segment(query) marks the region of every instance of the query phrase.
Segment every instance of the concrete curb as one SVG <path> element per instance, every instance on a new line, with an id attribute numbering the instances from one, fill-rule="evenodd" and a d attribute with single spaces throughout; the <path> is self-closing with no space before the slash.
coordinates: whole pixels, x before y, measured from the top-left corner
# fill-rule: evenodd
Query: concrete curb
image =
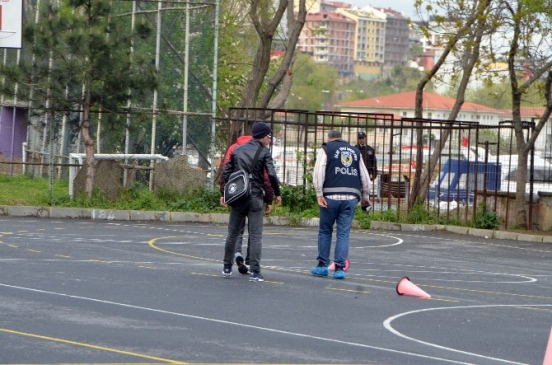
<path id="1" fill-rule="evenodd" d="M 372 221 L 369 229 L 380 230 L 391 230 L 407 232 L 418 232 L 445 231 L 453 233 L 467 235 L 489 239 L 502 239 L 515 240 L 529 242 L 535 242 L 552 243 L 552 236 L 547 236 L 533 235 L 521 233 L 504 231 L 481 229 L 457 226 L 433 225 L 411 224 L 384 222 L 380 222 Z"/>
<path id="2" fill-rule="evenodd" d="M 114 221 L 159 221 L 195 223 L 228 224 L 229 220 L 229 214 L 223 213 L 204 213 L 182 212 L 121 210 L 73 208 L 47 207 L 21 206 L 0 206 L 0 216 L 28 217 L 66 219 L 84 219 Z M 456 226 L 413 224 L 371 221 L 370 230 L 378 230 L 412 232 L 423 232 L 442 231 L 491 239 L 503 239 L 533 242 L 552 243 L 552 236 L 536 235 L 504 231 L 480 229 Z M 271 216 L 264 219 L 265 224 L 283 226 L 291 225 L 305 227 L 319 227 L 319 218 L 304 219 L 297 221 L 285 217 Z M 352 227 L 357 229 L 361 227 L 358 222 L 354 221 Z"/>

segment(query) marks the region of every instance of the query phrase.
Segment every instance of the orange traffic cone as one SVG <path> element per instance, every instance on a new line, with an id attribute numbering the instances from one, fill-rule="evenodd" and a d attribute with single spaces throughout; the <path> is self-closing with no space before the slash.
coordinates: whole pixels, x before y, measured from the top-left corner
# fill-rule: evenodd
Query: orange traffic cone
<path id="1" fill-rule="evenodd" d="M 398 283 L 396 289 L 397 293 L 400 295 L 408 295 L 420 297 L 425 298 L 431 298 L 431 296 L 427 293 L 412 283 L 408 277 L 403 277 Z"/>
<path id="2" fill-rule="evenodd" d="M 547 347 L 544 358 L 543 363 L 543 365 L 552 365 L 552 328 L 551 330 Z"/>

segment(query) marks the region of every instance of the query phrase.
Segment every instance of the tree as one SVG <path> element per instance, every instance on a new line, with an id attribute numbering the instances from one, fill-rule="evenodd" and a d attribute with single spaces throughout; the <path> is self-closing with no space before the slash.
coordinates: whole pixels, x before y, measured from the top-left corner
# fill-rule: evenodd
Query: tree
<path id="1" fill-rule="evenodd" d="M 300 110 L 298 109 L 308 110 L 312 112 L 323 109 L 327 106 L 326 104 L 330 101 L 335 92 L 339 76 L 337 71 L 330 65 L 326 63 L 316 63 L 310 55 L 306 54 L 298 54 L 293 69 L 293 84 L 291 90 L 291 94 L 286 103 L 286 108 L 291 109 Z"/>
<path id="2" fill-rule="evenodd" d="M 112 6 L 110 0 L 62 0 L 40 5 L 38 22 L 27 22 L 24 31 L 24 47 L 29 47 L 33 56 L 25 58 L 18 64 L 12 63 L 2 67 L 0 72 L 6 79 L 4 94 L 18 90 L 18 97 L 29 102 L 32 106 L 33 113 L 39 116 L 58 116 L 64 114 L 80 114 L 81 118 L 70 118 L 73 122 L 78 124 L 85 147 L 86 159 L 85 158 L 86 178 L 85 191 L 88 197 L 92 196 L 96 162 L 94 158 L 95 139 L 90 129 L 92 115 L 100 110 L 104 113 L 119 113 L 127 103 L 130 97 L 129 89 L 133 90 L 133 96 L 140 97 L 142 93 L 156 86 L 156 76 L 151 63 L 146 61 L 147 55 L 130 57 L 131 41 L 133 37 L 147 38 L 151 32 L 150 27 L 143 23 L 138 24 L 133 34 L 120 18 L 112 17 Z M 17 85 L 28 85 L 28 88 L 18 88 Z"/>
<path id="3" fill-rule="evenodd" d="M 241 108 L 268 108 L 277 109 L 283 106 L 291 90 L 292 72 L 292 67 L 295 60 L 295 51 L 300 34 L 306 19 L 306 0 L 299 0 L 296 14 L 294 0 L 251 0 L 248 9 L 248 15 L 258 37 L 258 43 L 247 80 L 240 101 L 237 106 Z M 286 15 L 287 27 L 287 38 L 280 44 L 286 51 L 277 68 L 272 74 L 268 75 L 270 69 L 271 59 L 275 37 L 281 25 L 284 15 Z M 228 134 L 228 143 L 234 141 L 241 132 L 241 125 L 235 123 Z"/>
<path id="4" fill-rule="evenodd" d="M 458 86 L 457 101 L 449 119 L 453 121 L 456 117 L 455 111 L 463 101 L 463 92 L 465 77 L 468 73 L 488 71 L 488 65 L 501 61 L 507 61 L 513 125 L 515 130 L 516 146 L 518 150 L 517 185 L 515 208 L 515 221 L 521 227 L 527 227 L 527 212 L 525 206 L 525 188 L 527 173 L 528 154 L 533 149 L 536 139 L 552 113 L 552 54 L 550 44 L 550 36 L 552 32 L 552 11 L 546 1 L 540 0 L 484 0 L 472 3 L 458 3 L 455 11 L 451 12 L 453 3 L 447 0 L 440 0 L 435 3 L 444 8 L 449 19 L 454 19 L 460 26 L 456 32 L 447 38 L 442 56 L 434 67 L 418 85 L 416 103 L 416 117 L 421 119 L 423 92 L 425 85 L 434 77 L 448 55 L 454 51 L 460 51 L 463 56 L 459 58 L 468 62 L 460 62 L 464 70 Z M 545 111 L 536 124 L 529 138 L 524 135 L 525 126 L 521 118 L 521 106 L 527 95 L 533 95 L 537 89 L 545 103 Z M 411 207 L 425 196 L 424 188 L 427 184 L 430 168 L 426 169 L 423 176 L 420 166 L 416 171 L 411 202 Z M 470 65 L 472 57 L 475 53 L 485 61 L 475 60 L 473 72 Z M 422 166 L 421 148 L 418 148 L 417 165 Z M 438 158 L 441 150 L 436 150 L 431 160 Z M 443 22 L 444 17 L 435 14 L 436 21 Z M 432 5 L 427 5 L 426 9 L 438 13 Z M 465 14 L 463 10 L 471 8 L 477 11 Z M 418 146 L 422 143 L 422 136 L 418 136 Z M 455 46 L 463 39 L 463 47 Z M 422 8 L 421 0 L 417 2 L 418 9 Z"/>
<path id="5" fill-rule="evenodd" d="M 516 178 L 515 223 L 521 227 L 527 228 L 527 212 L 525 206 L 525 185 L 527 177 L 528 154 L 532 149 L 536 140 L 552 112 L 552 53 L 550 49 L 549 39 L 552 32 L 552 11 L 546 1 L 537 0 L 527 1 L 520 0 L 516 2 L 501 1 L 499 9 L 505 18 L 503 24 L 505 29 L 511 36 L 507 52 L 507 59 L 512 98 L 512 114 L 518 153 L 518 162 Z M 545 103 L 545 111 L 538 121 L 530 137 L 526 139 L 523 130 L 523 122 L 521 118 L 521 106 L 525 93 L 543 77 L 545 78 L 544 86 L 541 90 Z M 529 72 L 523 72 L 521 66 L 526 66 Z"/>
<path id="6" fill-rule="evenodd" d="M 404 92 L 415 89 L 423 75 L 418 69 L 403 65 L 395 65 L 387 71 L 387 73 L 378 78 L 367 80 L 359 78 L 348 82 L 338 88 L 343 97 L 342 101 L 350 101 Z M 425 88 L 431 90 L 431 85 L 428 84 Z"/>
<path id="7" fill-rule="evenodd" d="M 435 15 L 436 22 L 446 29 L 446 22 L 455 19 L 451 22 L 456 31 L 445 34 L 443 43 L 444 51 L 432 69 L 428 71 L 419 83 L 416 90 L 415 111 L 415 117 L 421 120 L 423 116 L 423 91 L 431 79 L 435 77 L 449 55 L 457 52 L 460 66 L 459 79 L 455 103 L 449 115 L 449 120 L 455 120 L 464 102 L 465 94 L 471 74 L 479 60 L 482 41 L 487 30 L 489 20 L 488 15 L 490 8 L 491 0 L 482 0 L 468 4 L 460 3 L 457 7 L 453 7 L 451 3 L 445 1 L 447 17 Z M 450 129 L 445 129 L 439 143 L 436 147 L 427 163 L 423 165 L 423 133 L 417 132 L 417 143 L 416 168 L 409 208 L 413 207 L 426 199 L 429 187 L 429 182 L 442 151 L 450 136 Z M 418 131 L 422 130 L 423 122 L 417 122 Z M 429 29 L 422 26 L 422 30 L 426 35 Z"/>

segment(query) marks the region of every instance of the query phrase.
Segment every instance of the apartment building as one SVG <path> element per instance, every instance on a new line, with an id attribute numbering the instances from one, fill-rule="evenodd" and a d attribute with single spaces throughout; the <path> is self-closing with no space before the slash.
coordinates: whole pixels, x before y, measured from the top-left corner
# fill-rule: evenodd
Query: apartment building
<path id="1" fill-rule="evenodd" d="M 396 65 L 403 65 L 412 58 L 411 52 L 410 35 L 410 29 L 408 23 L 408 19 L 401 14 L 401 13 L 390 8 L 375 8 L 384 13 L 386 21 L 385 30 L 385 39 L 384 52 L 385 66 L 392 67 Z"/>
<path id="2" fill-rule="evenodd" d="M 354 69 L 355 73 L 364 78 L 369 78 L 382 73 L 383 65 L 385 61 L 385 33 L 386 25 L 385 14 L 375 9 L 357 10 L 340 8 L 335 11 L 356 22 L 355 31 L 355 37 L 354 52 L 355 64 Z"/>
<path id="3" fill-rule="evenodd" d="M 321 62 L 328 63 L 334 66 L 339 73 L 344 77 L 353 73 L 354 48 L 355 22 L 338 13 L 326 12 L 318 12 L 320 13 L 307 14 L 305 26 L 303 28 L 299 39 L 298 50 L 311 54 L 316 62 Z"/>

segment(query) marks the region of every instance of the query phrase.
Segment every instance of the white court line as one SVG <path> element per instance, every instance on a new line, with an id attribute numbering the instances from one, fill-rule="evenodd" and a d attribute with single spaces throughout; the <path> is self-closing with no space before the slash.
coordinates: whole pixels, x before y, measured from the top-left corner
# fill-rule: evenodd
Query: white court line
<path id="1" fill-rule="evenodd" d="M 406 312 L 390 317 L 383 322 L 384 327 L 394 334 L 402 338 L 413 341 L 418 343 L 437 348 L 466 355 L 468 355 L 489 360 L 499 361 L 510 364 L 523 365 L 531 365 L 529 364 L 516 362 L 498 358 L 491 357 L 475 353 L 460 350 L 449 347 L 447 347 L 424 341 L 407 336 L 396 330 L 392 327 L 391 322 L 399 318 L 407 315 L 440 310 L 463 309 L 483 308 L 506 307 L 552 307 L 552 304 L 527 304 L 523 305 L 515 304 L 510 305 L 484 305 L 462 306 L 449 307 L 429 308 Z"/>
<path id="2" fill-rule="evenodd" d="M 474 365 L 474 364 L 414 353 L 358 343 L 338 340 L 334 339 L 315 336 L 293 332 L 258 326 L 251 325 L 223 320 L 163 310 L 116 302 L 80 296 L 61 293 L 42 290 L 12 285 L 0 283 L 0 287 L 4 287 L 26 291 L 75 299 L 94 302 L 123 307 L 141 310 L 187 318 L 241 327 L 263 331 L 311 339 L 357 347 L 366 348 L 388 352 L 417 357 L 445 362 L 449 363 L 465 365 Z"/>
<path id="3" fill-rule="evenodd" d="M 442 241 L 449 241 L 453 243 L 468 245 L 481 245 L 499 247 L 521 250 L 525 251 L 536 252 L 551 253 L 552 250 L 548 250 L 540 249 L 532 247 L 523 247 L 515 245 L 511 245 L 503 243 L 495 239 L 487 239 L 490 241 L 484 241 L 480 240 L 480 237 L 472 236 L 474 240 L 472 241 L 465 240 L 453 238 L 448 238 L 440 237 L 437 239 L 433 236 L 421 235 L 414 235 L 404 234 L 405 237 L 413 237 L 418 238 L 422 237 L 431 238 L 435 240 Z M 527 244 L 536 243 L 543 243 L 539 242 L 521 241 Z"/>

